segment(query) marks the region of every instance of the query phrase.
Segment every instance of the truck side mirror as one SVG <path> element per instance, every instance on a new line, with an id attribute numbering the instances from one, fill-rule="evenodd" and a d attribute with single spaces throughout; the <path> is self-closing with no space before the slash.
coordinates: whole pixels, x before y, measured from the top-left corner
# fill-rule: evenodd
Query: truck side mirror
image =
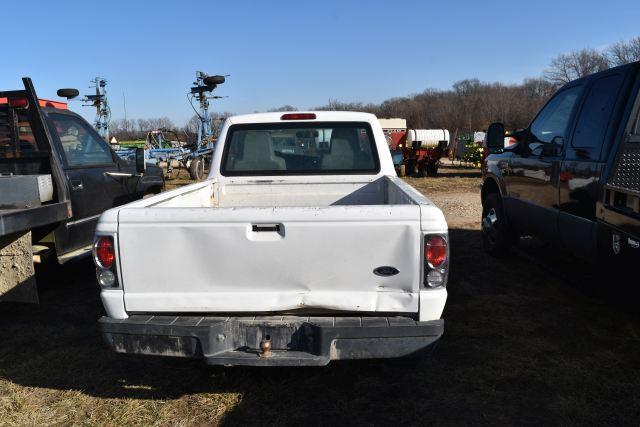
<path id="1" fill-rule="evenodd" d="M 505 129 L 503 123 L 496 122 L 491 124 L 488 129 L 486 135 L 487 147 L 489 150 L 489 152 L 497 152 L 501 151 L 504 147 Z"/>
<path id="2" fill-rule="evenodd" d="M 139 174 L 143 174 L 146 170 L 146 163 L 144 155 L 144 148 L 139 147 L 135 149 L 135 155 L 136 173 Z"/>

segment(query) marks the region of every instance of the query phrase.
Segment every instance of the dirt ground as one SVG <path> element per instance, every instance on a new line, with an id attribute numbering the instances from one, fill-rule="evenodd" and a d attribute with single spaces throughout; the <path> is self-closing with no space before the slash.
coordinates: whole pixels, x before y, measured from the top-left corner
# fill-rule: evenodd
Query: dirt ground
<path id="1" fill-rule="evenodd" d="M 210 368 L 198 361 L 113 354 L 101 343 L 96 320 L 103 313 L 91 261 L 67 265 L 52 273 L 39 273 L 40 306 L 0 302 L 0 425 L 136 425 L 283 425 L 367 425 L 536 424 L 637 425 L 640 420 L 640 318 L 635 297 L 629 296 L 623 283 L 596 280 L 591 266 L 529 239 L 523 239 L 517 253 L 506 259 L 496 260 L 482 253 L 479 229 L 479 172 L 473 169 L 442 168 L 439 177 L 406 179 L 443 208 L 449 224 L 452 256 L 448 303 L 445 310 L 445 333 L 434 355 L 414 368 L 381 361 L 335 363 L 323 368 Z M 638 284 L 637 277 L 627 284 Z"/>

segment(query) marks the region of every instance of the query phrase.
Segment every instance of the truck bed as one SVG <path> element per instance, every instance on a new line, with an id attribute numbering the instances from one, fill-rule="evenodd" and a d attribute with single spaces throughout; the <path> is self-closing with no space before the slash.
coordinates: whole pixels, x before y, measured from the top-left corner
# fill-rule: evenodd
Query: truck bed
<path id="1" fill-rule="evenodd" d="M 394 205 L 416 205 L 416 197 L 425 202 L 429 201 L 398 178 L 385 176 L 372 181 L 343 180 L 334 182 L 318 181 L 311 179 L 302 179 L 298 181 L 286 180 L 239 180 L 220 187 L 213 181 L 193 185 L 155 197 L 151 203 L 134 203 L 131 207 L 212 207 L 229 208 L 252 207 L 308 207 Z"/>
<path id="2" fill-rule="evenodd" d="M 313 311 L 344 310 L 355 312 L 417 312 L 423 259 L 422 232 L 425 226 L 430 232 L 446 232 L 446 223 L 439 209 L 426 198 L 396 177 L 385 176 L 372 180 L 357 181 L 348 177 L 332 182 L 314 182 L 310 179 L 254 182 L 239 180 L 220 187 L 213 181 L 195 184 L 131 204 L 117 210 L 118 249 L 121 253 L 137 255 L 119 258 L 120 278 L 124 291 L 125 304 L 127 312 L 280 312 L 304 309 Z M 371 273 L 381 266 L 391 266 L 399 271 L 385 278 Z M 103 215 L 102 226 L 109 220 L 109 215 Z"/>

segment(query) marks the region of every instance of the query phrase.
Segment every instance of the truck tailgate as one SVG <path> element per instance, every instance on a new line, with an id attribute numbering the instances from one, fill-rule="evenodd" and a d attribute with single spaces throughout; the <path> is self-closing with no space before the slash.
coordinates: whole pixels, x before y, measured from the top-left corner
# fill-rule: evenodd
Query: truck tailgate
<path id="1" fill-rule="evenodd" d="M 122 209 L 119 214 L 118 236 L 120 276 L 124 290 L 126 311 L 131 312 L 269 312 L 302 309 L 395 312 L 416 312 L 418 308 L 418 290 L 422 268 L 420 220 L 420 208 L 416 205 L 376 205 L 372 206 L 334 206 L 319 208 L 297 207 L 269 208 L 136 208 Z M 394 267 L 398 274 L 382 275 L 374 273 L 375 268 L 385 266 Z"/>

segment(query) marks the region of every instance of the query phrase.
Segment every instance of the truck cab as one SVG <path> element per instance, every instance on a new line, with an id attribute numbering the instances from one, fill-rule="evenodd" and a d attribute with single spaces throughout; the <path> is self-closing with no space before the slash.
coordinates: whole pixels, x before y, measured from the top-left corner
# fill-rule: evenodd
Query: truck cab
<path id="1" fill-rule="evenodd" d="M 594 260 L 621 252 L 612 242 L 621 242 L 625 253 L 638 257 L 638 222 L 640 218 L 638 210 L 638 172 L 639 168 L 637 136 L 639 71 L 640 63 L 636 62 L 604 71 L 570 82 L 558 90 L 541 110 L 526 129 L 513 133 L 516 143 L 504 148 L 504 126 L 499 123 L 491 124 L 487 136 L 487 144 L 492 154 L 488 156 L 483 166 L 482 200 L 483 204 L 482 230 L 485 249 L 494 254 L 502 254 L 523 234 L 535 235 L 548 242 L 561 246 L 585 259 Z M 605 213 L 616 204 L 624 208 L 619 214 L 624 216 L 624 228 L 607 220 Z M 617 202 L 612 192 L 620 194 Z"/>

